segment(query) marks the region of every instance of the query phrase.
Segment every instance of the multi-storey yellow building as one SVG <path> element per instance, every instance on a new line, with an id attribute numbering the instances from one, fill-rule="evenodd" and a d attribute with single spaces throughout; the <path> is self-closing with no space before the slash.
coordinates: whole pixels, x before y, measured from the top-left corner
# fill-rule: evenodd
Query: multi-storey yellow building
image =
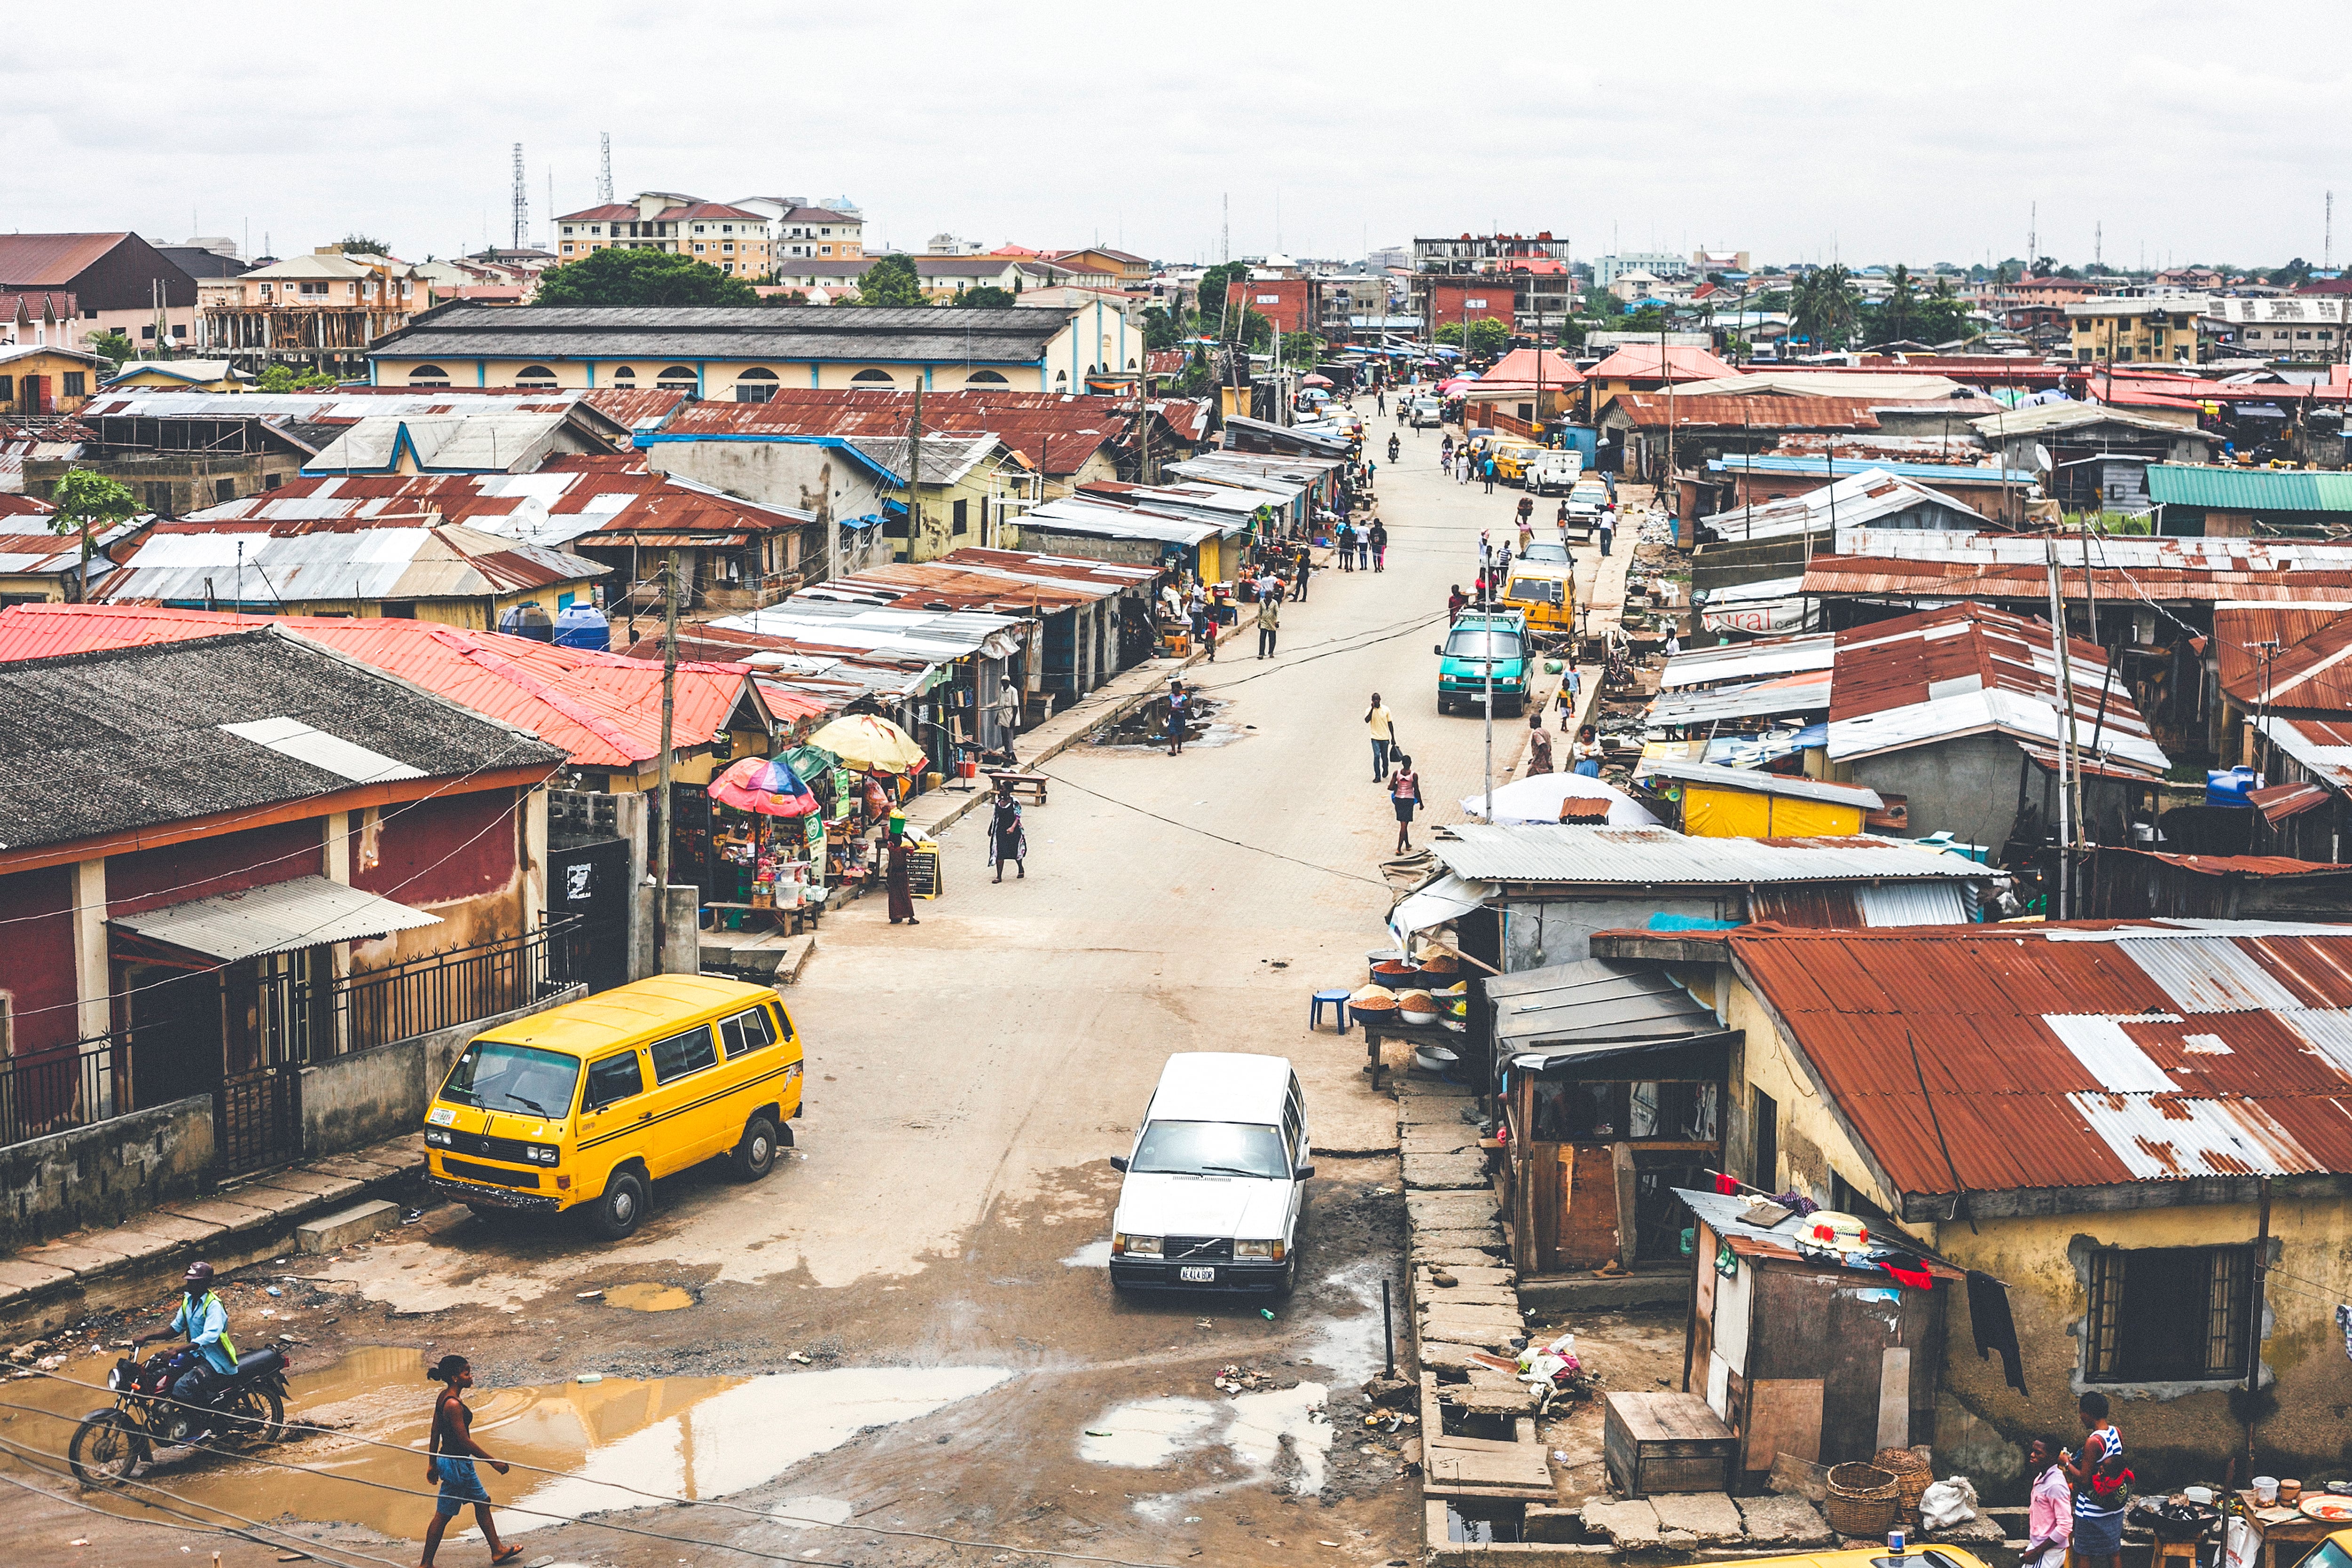
<path id="1" fill-rule="evenodd" d="M 2196 361 L 2199 357 L 2199 320 L 2210 306 L 2203 295 L 2108 296 L 2065 305 L 2074 358 L 2079 362 L 2132 363 L 2162 361 Z"/>
<path id="2" fill-rule="evenodd" d="M 733 276 L 764 279 L 771 271 L 770 220 L 759 213 L 677 193 L 645 192 L 628 203 L 609 204 L 558 216 L 555 246 L 560 263 L 572 261 L 604 248 L 645 248 L 690 256 Z"/>

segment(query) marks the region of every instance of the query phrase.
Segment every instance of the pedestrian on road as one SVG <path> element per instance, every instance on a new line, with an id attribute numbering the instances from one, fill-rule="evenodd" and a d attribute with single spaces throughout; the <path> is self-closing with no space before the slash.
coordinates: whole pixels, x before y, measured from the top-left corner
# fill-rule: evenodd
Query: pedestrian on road
<path id="1" fill-rule="evenodd" d="M 1410 852 L 1409 830 L 1421 799 L 1419 781 L 1410 757 L 1400 753 L 1395 758 L 1395 771 L 1389 780 L 1389 791 L 1398 825 L 1398 834 L 1395 853 L 1402 854 Z"/>
<path id="2" fill-rule="evenodd" d="M 522 1546 L 502 1542 L 493 1521 L 491 1500 L 477 1471 L 476 1459 L 487 1461 L 501 1475 L 509 1474 L 509 1464 L 495 1458 L 471 1437 L 472 1413 L 463 1401 L 462 1391 L 474 1384 L 467 1358 L 453 1353 L 441 1357 L 427 1375 L 444 1385 L 435 1401 L 428 1448 L 427 1481 L 440 1486 L 434 1517 L 427 1527 L 420 1560 L 425 1568 L 432 1568 L 447 1524 L 470 1504 L 494 1565 L 509 1563 L 522 1554 Z"/>
<path id="3" fill-rule="evenodd" d="M 1356 545 L 1358 570 L 1370 570 L 1371 563 L 1371 553 L 1369 539 L 1369 528 L 1359 532 Z"/>
<path id="4" fill-rule="evenodd" d="M 1570 520 L 1568 503 L 1564 498 L 1559 505 L 1556 516 L 1555 524 L 1564 543 Z"/>
<path id="5" fill-rule="evenodd" d="M 1517 517 L 1517 533 L 1519 555 L 1523 558 L 1527 555 L 1533 542 L 1533 531 L 1530 513 L 1524 509 Z M 1522 505 L 1525 508 L 1528 504 L 1523 498 Z"/>
<path id="6" fill-rule="evenodd" d="M 1190 695 L 1179 680 L 1171 679 L 1168 706 L 1167 737 L 1170 757 L 1181 755 L 1189 716 Z"/>
<path id="7" fill-rule="evenodd" d="M 1369 727 L 1373 759 L 1375 781 L 1385 781 L 1389 774 L 1391 747 L 1393 737 L 1392 717 L 1377 691 L 1370 697 L 1365 721 Z"/>
<path id="8" fill-rule="evenodd" d="M 1204 600 L 1192 604 L 1191 614 L 1191 628 L 1195 643 L 1207 651 L 1210 662 L 1213 662 L 1213 645 L 1214 627 L 1212 610 Z"/>
<path id="9" fill-rule="evenodd" d="M 1538 708 L 1529 714 L 1528 761 L 1525 771 L 1527 776 L 1548 775 L 1554 771 L 1552 743 L 1549 734 L 1543 728 L 1541 708 Z"/>
<path id="10" fill-rule="evenodd" d="M 1577 775 L 1597 779 L 1600 775 L 1600 752 L 1595 727 L 1588 724 L 1580 727 L 1570 751 L 1572 761 L 1571 771 Z"/>
<path id="11" fill-rule="evenodd" d="M 1494 458 L 1490 456 L 1484 461 L 1482 471 L 1485 487 L 1484 493 L 1490 495 L 1494 493 L 1496 478 L 1496 465 Z"/>
<path id="12" fill-rule="evenodd" d="M 1376 413 L 1385 413 L 1385 401 L 1384 391 L 1376 391 Z"/>
<path id="13" fill-rule="evenodd" d="M 1262 593 L 1257 605 L 1258 656 L 1261 660 L 1273 656 L 1276 651 L 1279 621 L 1280 593 L 1278 588 L 1272 594 Z"/>
<path id="14" fill-rule="evenodd" d="M 1003 865 L 1009 860 L 1018 867 L 1018 878 L 1025 879 L 1026 839 L 1021 806 L 1012 794 L 1012 780 L 1000 779 L 998 792 L 992 802 L 988 838 L 988 860 L 996 871 L 994 881 L 1001 884 Z"/>
<path id="15" fill-rule="evenodd" d="M 1012 757 L 1014 739 L 1021 716 L 1021 694 L 1017 685 L 1009 680 L 1000 683 L 998 696 L 995 701 L 1001 744 L 1008 758 Z"/>
<path id="16" fill-rule="evenodd" d="M 886 831 L 887 858 L 886 879 L 890 923 L 920 924 L 914 913 L 911 892 L 911 856 L 917 845 L 908 831 L 905 817 L 894 810 L 888 818 Z"/>
<path id="17" fill-rule="evenodd" d="M 1297 547 L 1297 556 L 1295 600 L 1302 603 L 1307 596 L 1308 576 L 1312 569 L 1310 548 L 1305 541 Z"/>
<path id="18" fill-rule="evenodd" d="M 2068 1561 L 2085 1568 L 2118 1563 L 2125 1505 L 2121 1491 L 2112 1487 L 2101 1489 L 2092 1483 L 2113 1460 L 2120 1461 L 2124 1440 L 2110 1417 L 2110 1405 L 2105 1396 L 2095 1390 L 2084 1393 L 2078 1401 L 2079 1418 L 2087 1434 L 2077 1455 L 2061 1449 L 2059 1460 L 2074 1491 Z"/>
<path id="19" fill-rule="evenodd" d="M 1368 534 L 1368 538 L 1372 562 L 1372 568 L 1375 572 L 1384 571 L 1384 557 L 1389 536 L 1383 523 L 1375 517 Z"/>
<path id="20" fill-rule="evenodd" d="M 1448 600 L 1449 626 L 1456 622 L 1462 612 L 1470 601 L 1457 584 L 1452 587 Z M 1483 580 L 1479 585 L 1483 594 Z"/>
<path id="21" fill-rule="evenodd" d="M 1453 457 L 1450 447 L 1441 452 L 1440 464 L 1442 476 L 1451 479 Z"/>
<path id="22" fill-rule="evenodd" d="M 1606 558 L 1612 554 L 1612 545 L 1614 530 L 1615 516 L 1613 508 L 1605 508 L 1601 514 L 1599 524 L 1600 551 L 1601 557 Z"/>
<path id="23" fill-rule="evenodd" d="M 1357 531 L 1352 522 L 1343 522 L 1337 533 L 1338 559 L 1340 570 L 1344 572 L 1351 572 L 1354 569 L 1354 556 L 1357 536 Z"/>
<path id="24" fill-rule="evenodd" d="M 1564 721 L 1574 715 L 1580 694 L 1580 669 L 1571 662 L 1568 665 L 1560 693 L 1560 706 L 1562 709 Z"/>

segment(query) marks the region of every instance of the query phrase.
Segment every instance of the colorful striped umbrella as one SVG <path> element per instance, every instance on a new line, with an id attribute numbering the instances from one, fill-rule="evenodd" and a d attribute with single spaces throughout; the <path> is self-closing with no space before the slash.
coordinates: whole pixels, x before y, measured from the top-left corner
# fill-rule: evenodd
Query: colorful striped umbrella
<path id="1" fill-rule="evenodd" d="M 820 811 L 821 805 L 807 785 L 788 763 L 778 758 L 753 757 L 736 761 L 707 789 L 710 798 L 736 809 L 779 818 L 798 818 Z"/>

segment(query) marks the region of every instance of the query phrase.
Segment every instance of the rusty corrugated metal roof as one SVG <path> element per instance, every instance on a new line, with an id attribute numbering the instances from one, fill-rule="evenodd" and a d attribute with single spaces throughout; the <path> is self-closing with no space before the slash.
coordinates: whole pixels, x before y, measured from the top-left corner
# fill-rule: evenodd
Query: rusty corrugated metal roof
<path id="1" fill-rule="evenodd" d="M 1877 1163 L 1906 1194 L 2062 1186 L 2243 1174 L 2352 1173 L 2352 927 L 2221 920 L 1821 932 L 1748 928 L 1728 935 L 1742 972 L 1780 1019 Z"/>
<path id="2" fill-rule="evenodd" d="M 2301 652 L 2302 645 L 2352 615 L 2352 601 L 2322 602 L 2285 601 L 2268 603 L 2227 603 L 2216 605 L 2213 614 L 2213 634 L 2220 684 L 2225 693 L 2248 706 L 2265 702 L 2263 644 L 2270 644 L 2267 674 L 2273 689 L 2290 667 L 2290 657 Z M 2289 707 L 2352 706 L 2352 676 L 2334 687 L 2338 695 L 2316 701 L 2272 701 L 2271 706 Z M 2338 638 L 2332 646 L 2352 645 Z"/>

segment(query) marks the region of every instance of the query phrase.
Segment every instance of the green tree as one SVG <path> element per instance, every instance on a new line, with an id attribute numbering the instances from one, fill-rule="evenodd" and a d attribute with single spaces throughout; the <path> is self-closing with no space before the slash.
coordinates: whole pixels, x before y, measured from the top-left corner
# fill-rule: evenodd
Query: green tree
<path id="1" fill-rule="evenodd" d="M 1147 350 L 1163 350 L 1176 347 L 1182 337 L 1181 326 L 1166 308 L 1155 305 L 1147 308 L 1141 315 Z"/>
<path id="2" fill-rule="evenodd" d="M 1464 325 L 1459 322 L 1447 322 L 1438 326 L 1433 334 L 1433 340 L 1437 344 L 1458 347 L 1464 339 Z"/>
<path id="3" fill-rule="evenodd" d="M 389 256 L 392 253 L 388 243 L 366 235 L 360 231 L 354 230 L 347 233 L 339 243 L 345 253 L 360 253 Z"/>
<path id="4" fill-rule="evenodd" d="M 969 308 L 1010 308 L 1016 306 L 1017 298 L 1010 290 L 995 286 L 978 286 L 960 291 L 951 300 L 952 306 Z"/>
<path id="5" fill-rule="evenodd" d="M 688 256 L 646 249 L 606 248 L 542 272 L 532 305 L 543 307 L 715 307 L 759 305 L 760 298 L 748 280 L 723 273 Z"/>
<path id="6" fill-rule="evenodd" d="M 1281 344 L 1285 361 L 1292 365 L 1313 365 L 1318 362 L 1328 346 L 1325 340 L 1312 333 L 1296 332 L 1285 336 Z"/>
<path id="7" fill-rule="evenodd" d="M 788 289 L 776 294 L 758 296 L 761 305 L 772 307 L 807 306 L 808 297 L 805 291 L 801 289 Z"/>
<path id="8" fill-rule="evenodd" d="M 1653 304 L 1627 313 L 1615 321 L 1609 324 L 1608 329 L 1616 331 L 1654 334 L 1666 329 L 1667 322 L 1665 311 L 1662 306 Z"/>
<path id="9" fill-rule="evenodd" d="M 1847 271 L 1839 264 L 1815 269 L 1799 281 L 1791 291 L 1792 324 L 1796 332 L 1822 349 L 1842 348 L 1851 340 L 1859 323 L 1859 298 Z"/>
<path id="10" fill-rule="evenodd" d="M 891 253 L 876 259 L 861 279 L 857 300 L 858 305 L 872 308 L 923 308 L 929 304 L 923 293 L 916 267 L 909 256 Z"/>
<path id="11" fill-rule="evenodd" d="M 54 533 L 79 536 L 80 563 L 77 593 L 86 597 L 94 530 L 104 525 L 125 520 L 139 513 L 140 504 L 132 492 L 120 482 L 79 466 L 70 470 L 54 485 L 48 498 L 54 508 L 50 520 Z"/>
<path id="12" fill-rule="evenodd" d="M 265 369 L 257 382 L 256 391 L 271 393 L 283 393 L 331 388 L 339 384 L 336 376 L 315 369 L 307 370 L 285 364 L 273 364 Z"/>
<path id="13" fill-rule="evenodd" d="M 1589 329 L 1583 321 L 1572 318 L 1560 328 L 1558 338 L 1559 348 L 1571 353 L 1582 350 Z"/>
<path id="14" fill-rule="evenodd" d="M 110 330 L 90 335 L 84 340 L 88 349 L 110 360 L 118 371 L 135 352 L 134 347 L 127 336 L 119 330 Z"/>
<path id="15" fill-rule="evenodd" d="M 1232 262 L 1205 267 L 1200 285 L 1197 310 L 1203 335 L 1214 337 L 1222 332 L 1230 333 L 1242 325 L 1238 318 L 1229 320 L 1228 299 L 1231 284 L 1248 281 L 1249 268 L 1245 263 Z"/>
<path id="16" fill-rule="evenodd" d="M 1909 338 L 1918 301 L 1918 291 L 1906 264 L 1897 263 L 1890 280 L 1890 290 L 1880 312 L 1886 340 Z"/>
<path id="17" fill-rule="evenodd" d="M 1463 345 L 1467 354 L 1481 358 L 1491 357 L 1501 353 L 1510 335 L 1510 329 L 1503 322 L 1490 317 L 1470 321 L 1465 329 Z"/>

